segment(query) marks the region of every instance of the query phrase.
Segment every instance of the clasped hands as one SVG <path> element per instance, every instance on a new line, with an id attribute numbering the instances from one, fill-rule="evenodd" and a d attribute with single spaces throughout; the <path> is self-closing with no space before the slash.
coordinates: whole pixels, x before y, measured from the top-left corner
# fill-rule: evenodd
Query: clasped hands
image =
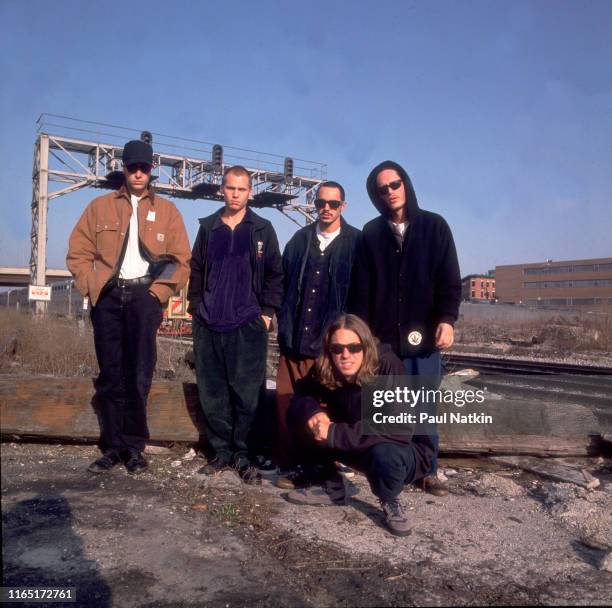
<path id="1" fill-rule="evenodd" d="M 313 436 L 316 441 L 325 441 L 327 440 L 329 428 L 332 423 L 327 414 L 323 412 L 319 412 L 311 417 L 307 422 L 307 425 Z"/>

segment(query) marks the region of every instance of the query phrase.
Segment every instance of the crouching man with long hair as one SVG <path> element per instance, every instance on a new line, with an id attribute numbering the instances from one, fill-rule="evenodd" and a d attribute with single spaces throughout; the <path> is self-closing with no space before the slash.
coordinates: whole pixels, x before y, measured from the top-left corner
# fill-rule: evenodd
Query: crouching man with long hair
<path id="1" fill-rule="evenodd" d="M 288 424 L 299 447 L 301 459 L 317 469 L 316 481 L 320 483 L 287 493 L 287 500 L 294 504 L 322 506 L 347 503 L 348 487 L 343 477 L 337 471 L 333 461 L 339 460 L 356 468 L 366 475 L 373 493 L 379 499 L 389 531 L 402 537 L 410 532 L 410 526 L 398 497 L 404 486 L 424 477 L 430 470 L 434 449 L 431 437 L 422 435 L 383 435 L 365 434 L 361 417 L 361 394 L 363 382 L 377 375 L 401 375 L 405 373 L 402 362 L 388 346 L 378 344 L 367 325 L 357 316 L 348 314 L 340 317 L 327 329 L 323 343 L 323 352 L 318 358 L 311 374 L 298 384 L 288 414 Z"/>

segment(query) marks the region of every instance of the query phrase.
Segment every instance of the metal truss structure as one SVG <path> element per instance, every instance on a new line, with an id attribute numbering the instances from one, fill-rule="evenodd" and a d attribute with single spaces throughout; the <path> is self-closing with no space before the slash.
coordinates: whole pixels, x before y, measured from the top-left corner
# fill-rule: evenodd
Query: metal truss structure
<path id="1" fill-rule="evenodd" d="M 224 200 L 220 190 L 223 172 L 226 167 L 238 164 L 243 165 L 252 175 L 253 184 L 252 207 L 277 209 L 300 226 L 315 220 L 313 203 L 316 187 L 326 179 L 327 166 L 322 163 L 290 158 L 190 139 L 173 137 L 153 132 L 154 161 L 153 176 L 156 191 L 172 198 Z M 30 274 L 32 285 L 46 285 L 46 254 L 48 201 L 86 187 L 114 189 L 122 182 L 121 157 L 124 142 L 140 137 L 141 131 L 51 114 L 42 114 L 37 121 L 37 138 L 34 151 Z M 49 182 L 62 184 L 60 188 L 49 191 Z"/>

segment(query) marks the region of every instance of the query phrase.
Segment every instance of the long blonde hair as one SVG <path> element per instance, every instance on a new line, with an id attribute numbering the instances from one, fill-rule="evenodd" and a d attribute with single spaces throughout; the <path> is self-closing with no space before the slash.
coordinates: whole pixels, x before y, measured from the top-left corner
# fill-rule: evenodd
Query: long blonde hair
<path id="1" fill-rule="evenodd" d="M 341 386 L 343 382 L 343 378 L 334 364 L 330 348 L 332 337 L 337 330 L 344 329 L 353 331 L 358 336 L 363 347 L 363 362 L 355 377 L 355 383 L 360 386 L 364 380 L 377 374 L 379 362 L 377 341 L 366 323 L 358 316 L 351 314 L 339 316 L 328 328 L 323 339 L 323 350 L 315 364 L 315 371 L 318 381 L 323 385 L 331 389 Z"/>

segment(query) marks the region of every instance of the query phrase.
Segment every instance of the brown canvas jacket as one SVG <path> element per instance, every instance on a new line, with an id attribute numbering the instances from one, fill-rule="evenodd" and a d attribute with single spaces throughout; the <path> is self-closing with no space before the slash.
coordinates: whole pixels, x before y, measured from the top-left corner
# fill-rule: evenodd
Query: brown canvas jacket
<path id="1" fill-rule="evenodd" d="M 128 190 L 123 186 L 118 191 L 98 197 L 89 204 L 78 221 L 69 239 L 69 248 L 66 261 L 68 268 L 74 277 L 76 286 L 83 296 L 89 296 L 92 306 L 97 303 L 101 290 L 110 279 L 118 275 L 120 258 L 129 225 L 132 209 Z M 150 188 L 139 201 L 138 211 L 139 239 L 145 258 L 152 263 L 154 281 L 149 289 L 163 304 L 184 286 L 189 276 L 190 247 L 182 216 L 173 203 L 158 196 Z"/>

